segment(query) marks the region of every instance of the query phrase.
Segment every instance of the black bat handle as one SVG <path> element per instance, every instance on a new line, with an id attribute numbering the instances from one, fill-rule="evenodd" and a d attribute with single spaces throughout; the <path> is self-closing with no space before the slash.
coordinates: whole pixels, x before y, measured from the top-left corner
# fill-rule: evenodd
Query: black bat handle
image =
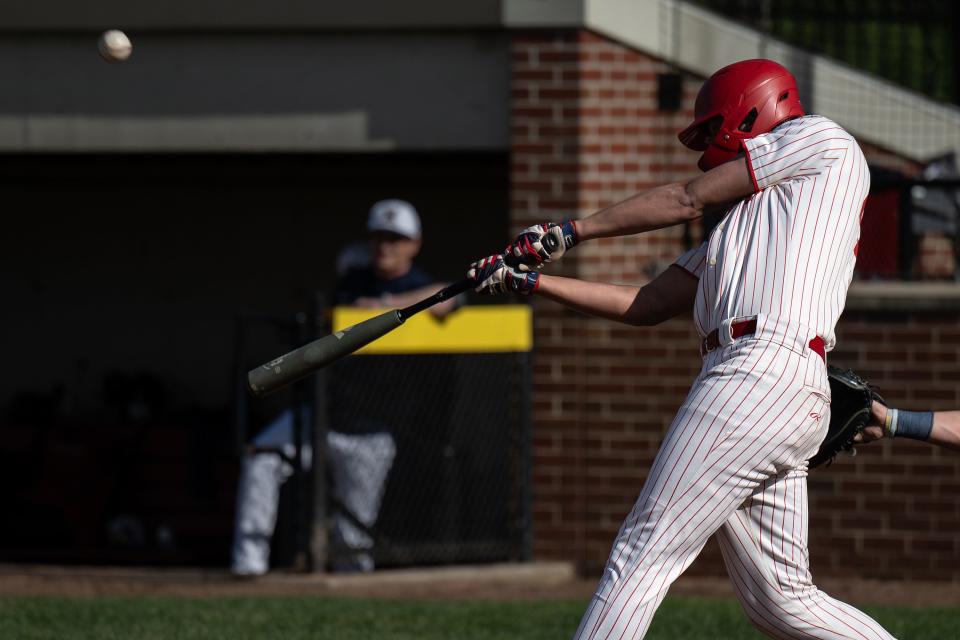
<path id="1" fill-rule="evenodd" d="M 436 304 L 443 302 L 463 293 L 476 286 L 475 282 L 467 277 L 448 286 L 429 297 L 405 308 L 397 310 L 402 322 L 415 314 Z"/>

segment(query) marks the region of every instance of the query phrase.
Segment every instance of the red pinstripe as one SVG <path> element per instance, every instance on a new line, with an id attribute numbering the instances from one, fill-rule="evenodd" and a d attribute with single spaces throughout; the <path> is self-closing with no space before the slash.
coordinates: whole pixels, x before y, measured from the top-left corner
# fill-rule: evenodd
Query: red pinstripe
<path id="1" fill-rule="evenodd" d="M 843 222 L 840 216 L 830 216 L 826 222 L 824 236 L 827 241 L 820 248 L 817 259 L 816 273 L 820 274 L 820 265 L 823 260 L 825 249 L 829 246 L 830 250 L 828 255 L 835 255 L 837 243 L 846 239 L 838 234 L 839 228 Z M 835 267 L 829 277 L 819 277 L 812 299 L 823 299 L 824 290 L 828 285 L 836 282 Z M 816 326 L 822 326 L 825 321 L 825 305 L 817 305 L 816 310 L 817 315 Z M 851 177 L 848 172 L 844 185 L 844 193 L 841 199 L 841 209 L 843 211 L 850 185 Z M 839 185 L 834 190 L 830 208 L 831 212 L 836 209 L 836 198 L 839 192 Z M 838 170 L 841 175 L 845 174 L 844 169 L 849 155 L 845 152 L 844 157 Z M 831 222 L 835 223 L 833 232 L 831 232 Z M 834 260 L 834 267 L 841 262 Z M 811 318 L 812 307 L 807 316 Z"/>
<path id="2" fill-rule="evenodd" d="M 828 606 L 840 611 L 841 615 L 832 615 L 840 624 L 848 627 L 853 632 L 866 640 L 865 636 L 846 622 L 845 617 L 856 617 L 866 629 L 875 634 L 878 634 L 876 624 L 860 612 L 848 607 L 846 609 L 840 610 L 833 601 L 821 595 L 823 602 L 823 606 Z M 801 600 L 807 610 L 822 623 L 828 624 L 825 620 L 812 611 L 806 601 Z M 772 563 L 773 570 L 777 573 L 778 579 L 778 586 L 777 591 L 783 595 L 782 583 L 779 582 L 779 572 L 776 571 L 776 561 Z M 743 544 L 742 540 L 744 536 L 738 536 L 731 534 L 730 538 L 738 544 Z M 753 511 L 752 499 L 746 507 L 746 511 Z M 801 533 L 801 539 L 804 545 L 806 539 L 805 534 Z M 794 493 L 794 504 L 795 506 L 799 491 Z M 762 555 L 762 548 L 757 545 L 758 555 Z M 776 492 L 774 495 L 774 504 L 782 503 L 784 501 L 776 501 Z M 744 555 L 750 558 L 750 554 L 744 548 Z M 772 587 L 775 586 L 765 578 L 765 582 Z M 731 559 L 727 557 L 725 552 L 725 558 L 728 562 L 728 568 Z M 792 543 L 791 549 L 796 551 L 796 545 Z M 798 572 L 798 581 L 803 581 L 810 582 L 807 580 L 801 580 Z M 889 636 L 876 635 L 883 639 Z M 791 530 L 796 532 L 796 526 L 794 525 Z M 786 493 L 787 485 L 782 483 Z M 763 519 L 761 514 L 760 520 L 762 526 Z M 785 531 L 785 527 L 780 530 Z M 763 504 L 760 506 L 762 511 Z M 792 536 L 795 540 L 796 535 Z M 784 572 L 788 573 L 788 569 Z M 720 546 L 723 550 L 723 545 Z M 785 541 L 785 537 L 782 539 Z"/>
<path id="3" fill-rule="evenodd" d="M 657 468 L 663 466 L 666 460 L 672 456 L 678 440 L 675 438 L 670 438 L 670 434 L 668 434 L 669 443 L 668 448 L 664 449 L 665 453 L 662 457 L 658 454 L 657 459 L 654 464 L 654 468 L 651 473 L 651 476 L 661 469 Z M 685 410 L 681 407 L 681 413 L 675 420 L 675 425 L 679 425 L 683 423 L 686 415 L 700 413 L 704 402 L 711 396 L 704 394 L 693 408 Z M 739 369 L 725 382 L 724 389 L 729 385 L 740 372 Z M 704 412 L 694 429 L 694 433 L 698 432 L 702 426 L 703 418 L 706 414 Z M 766 353 L 766 350 L 770 348 L 770 343 L 768 343 L 758 357 L 758 361 L 761 360 Z M 690 441 L 688 439 L 680 453 L 680 457 L 682 458 Z M 660 501 L 663 495 L 663 488 L 656 496 L 655 501 Z M 668 485 L 673 472 L 671 469 L 668 474 L 665 485 Z M 747 376 L 754 370 L 751 367 L 750 371 L 745 372 Z M 701 443 L 705 438 L 706 432 L 701 438 Z M 671 426 L 671 432 L 674 431 L 674 426 Z M 672 500 L 673 494 L 670 495 Z M 698 377 L 698 382 L 701 380 Z M 644 496 L 641 493 L 641 498 Z M 698 448 L 695 452 L 699 450 Z"/>
<path id="4" fill-rule="evenodd" d="M 827 156 L 826 154 L 833 151 L 843 151 L 846 147 L 833 147 L 823 148 L 820 140 L 802 149 L 798 149 L 795 153 L 813 147 L 817 150 L 805 156 L 801 159 L 768 173 L 761 172 L 761 179 L 764 183 L 768 183 L 772 177 L 784 172 L 815 158 L 819 158 L 825 160 L 835 160 L 839 158 Z M 815 165 L 807 167 L 801 167 L 797 170 L 791 171 L 788 177 L 794 177 L 798 171 L 811 171 L 819 173 L 823 168 Z M 758 168 L 759 170 L 776 163 L 770 163 Z M 775 180 L 765 186 L 770 186 L 778 180 Z"/>
<path id="5" fill-rule="evenodd" d="M 766 181 L 773 176 L 787 171 L 797 165 L 811 159 L 818 158 L 834 160 L 837 158 L 828 158 L 823 155 L 828 151 L 842 151 L 843 147 L 839 147 L 819 151 L 806 157 L 802 160 L 793 163 L 764 176 L 762 180 Z M 812 175 L 822 175 L 822 168 L 818 169 L 813 167 L 809 168 L 801 168 L 801 170 L 816 172 Z M 789 176 L 781 178 L 777 180 L 788 179 L 795 176 L 793 171 Z"/>
<path id="6" fill-rule="evenodd" d="M 705 527 L 712 530 L 716 530 L 716 526 L 720 525 L 719 521 L 715 520 L 712 524 Z M 666 572 L 662 572 L 666 574 L 672 573 L 676 566 L 679 561 L 675 561 Z M 798 408 L 797 412 L 793 413 L 795 418 L 798 412 L 806 405 L 801 403 Z M 777 452 L 779 452 L 785 447 L 781 446 L 777 448 Z M 793 396 L 795 397 L 790 400 L 791 404 L 795 400 L 797 396 Z M 767 442 L 768 444 L 771 439 L 772 441 L 772 436 Z M 711 512 L 711 513 L 717 509 L 715 507 Z M 773 406 L 777 406 L 772 404 L 771 409 Z M 665 580 L 665 577 L 660 579 Z M 705 538 L 703 542 L 706 542 Z M 701 547 L 702 549 L 702 542 Z"/>
<path id="7" fill-rule="evenodd" d="M 808 214 L 813 202 L 813 198 L 817 191 L 817 185 L 818 179 L 816 176 L 813 181 L 813 186 L 810 194 L 805 212 L 803 216 L 803 226 L 798 243 L 797 254 L 798 261 L 803 254 L 803 241 L 806 234 L 806 228 L 809 218 Z M 796 281 L 794 280 L 790 289 L 790 306 L 787 315 L 788 318 L 794 318 L 793 311 L 793 305 L 796 294 Z M 804 279 L 806 276 L 806 271 L 804 271 Z M 794 222 L 794 229 L 796 224 L 796 219 Z M 821 197 L 821 207 L 822 205 L 822 195 Z"/>
<path id="8" fill-rule="evenodd" d="M 761 191 L 761 188 L 760 188 L 756 178 L 756 173 L 753 164 L 753 160 L 750 153 L 745 154 L 746 162 L 750 177 L 755 193 Z"/>
<path id="9" fill-rule="evenodd" d="M 809 607 L 801 598 L 801 603 L 803 603 L 805 608 L 820 622 L 825 625 L 829 624 L 828 622 L 819 616 L 809 608 Z M 845 626 L 847 626 L 864 640 L 868 640 L 864 636 L 848 625 L 841 619 L 837 620 Z M 742 536 L 735 536 L 737 537 L 731 537 L 736 544 L 742 545 Z M 786 596 L 781 585 L 776 587 L 776 591 L 782 595 Z M 763 576 L 765 582 L 771 587 L 775 587 L 765 576 Z M 752 560 L 745 547 L 742 547 L 744 551 L 744 554 L 747 558 Z M 758 551 L 761 555 L 763 550 L 758 548 Z M 822 627 L 827 631 L 828 627 Z M 742 558 L 738 558 L 742 563 Z M 746 564 L 742 565 L 746 568 Z M 779 572 L 778 574 L 778 582 L 779 580 Z M 775 563 L 774 565 L 774 571 L 775 569 Z M 762 572 L 759 572 L 762 576 Z M 785 541 L 785 536 L 783 538 Z"/>
<path id="10" fill-rule="evenodd" d="M 675 448 L 677 440 L 676 438 L 670 438 L 670 434 L 667 435 L 670 440 L 669 448 L 665 450 L 665 455 L 658 454 L 657 458 L 658 458 L 652 471 L 650 477 L 654 478 L 658 477 L 657 467 L 665 464 L 667 460 L 671 457 Z M 638 501 L 638 506 L 644 501 L 649 500 L 649 495 L 645 498 L 647 486 L 645 487 Z M 633 529 L 639 522 L 641 512 L 638 510 L 635 518 L 629 529 Z M 707 399 L 708 395 L 703 395 L 698 402 L 696 407 L 693 412 L 699 411 L 703 401 Z M 612 599 L 615 602 L 622 592 L 622 587 L 614 595 Z M 677 429 L 680 422 L 675 422 L 675 425 L 671 427 L 671 434 Z M 596 629 L 596 625 L 602 624 L 603 616 L 596 624 L 594 628 L 591 632 L 591 637 Z M 627 546 L 630 546 L 632 534 L 628 534 Z M 661 490 L 654 502 L 658 502 L 662 494 L 662 487 Z M 618 563 L 621 557 L 622 551 L 618 555 L 615 563 Z M 628 528 L 625 523 L 624 531 Z M 680 455 L 681 459 L 683 455 L 683 450 Z M 667 479 L 669 482 L 669 474 Z M 664 454 L 664 451 L 660 452 Z M 638 547 L 638 553 L 640 550 Z M 685 413 L 690 413 L 689 411 Z"/>
<path id="11" fill-rule="evenodd" d="M 777 612 L 770 608 L 772 604 L 788 617 L 803 621 L 799 617 L 782 608 L 781 606 L 767 600 L 761 602 L 757 592 L 763 593 L 762 587 L 753 576 L 746 564 L 740 555 L 733 553 L 729 559 L 725 555 L 724 558 L 729 571 L 731 564 L 737 562 L 749 580 L 754 585 L 753 589 L 747 589 L 751 594 L 758 598 L 758 601 L 766 612 L 773 616 L 775 621 L 782 622 L 783 620 Z M 811 624 L 809 625 L 828 633 L 832 630 L 826 626 L 822 626 Z M 817 639 L 817 637 L 803 632 L 805 637 Z M 739 537 L 732 539 L 737 543 L 741 542 Z M 828 624 L 826 622 L 817 618 L 824 625 Z M 748 581 L 743 579 L 744 586 L 746 586 Z M 742 574 L 737 575 L 742 579 Z M 791 631 L 798 631 L 795 628 Z"/>
<path id="12" fill-rule="evenodd" d="M 715 503 L 712 509 L 708 512 L 708 516 L 713 516 L 716 511 L 721 505 L 723 503 Z M 761 447 L 761 450 L 764 446 L 768 445 L 775 435 L 775 431 L 774 434 L 769 437 L 763 444 Z M 744 469 L 750 461 L 750 459 L 741 465 L 737 470 L 738 473 Z M 614 621 L 613 626 L 616 626 L 619 621 L 619 616 L 623 613 L 622 609 L 619 615 Z M 789 401 L 788 405 L 796 400 L 799 395 L 799 392 Z M 631 597 L 628 599 L 632 599 L 632 596 L 635 595 L 636 590 L 640 585 L 638 584 L 631 593 Z M 711 479 L 710 484 L 718 478 L 722 474 L 719 473 Z M 794 415 L 790 418 L 795 418 L 797 413 L 799 412 L 802 407 L 802 404 L 794 413 Z M 687 520 L 688 524 L 692 518 L 697 514 L 691 514 Z M 635 611 L 628 620 L 627 622 L 628 626 L 631 620 L 632 620 L 632 616 L 635 615 Z M 667 531 L 673 526 L 673 522 L 667 527 Z M 695 497 L 699 498 L 702 496 L 703 492 L 702 492 Z M 642 577 L 640 583 L 646 577 L 646 573 Z M 608 639 L 609 637 L 609 633 L 603 638 Z M 715 527 L 710 530 L 712 531 L 716 530 Z M 628 578 L 626 582 L 630 582 L 630 578 Z M 660 556 L 664 553 L 662 550 Z M 675 561 L 673 566 L 677 565 Z M 659 555 L 655 560 L 659 559 Z M 724 516 L 725 520 L 727 516 Z M 665 534 L 661 534 L 661 537 Z M 719 523 L 716 524 L 719 526 Z M 622 639 L 622 633 L 621 636 Z"/>
<path id="13" fill-rule="evenodd" d="M 834 619 L 842 625 L 847 627 L 855 634 L 864 640 L 868 640 L 866 636 L 859 630 L 847 623 L 846 618 L 855 616 L 859 618 L 861 623 L 870 631 L 877 633 L 869 627 L 876 627 L 876 623 L 871 620 L 858 611 L 849 607 L 843 610 L 839 609 L 833 601 L 822 594 L 822 592 L 818 592 L 823 602 L 823 606 L 828 606 L 837 610 L 841 615 L 831 615 Z M 746 570 L 747 569 L 743 558 L 753 561 L 754 559 L 743 544 L 744 535 L 735 535 L 731 532 L 725 530 L 723 539 L 721 539 L 721 550 L 724 551 L 724 544 L 728 544 L 731 552 L 735 550 L 733 545 L 740 545 L 743 552 L 742 554 L 734 554 L 735 558 L 740 561 Z M 828 625 L 829 623 L 814 612 L 810 607 L 805 598 L 801 598 L 800 601 L 811 615 L 823 624 Z M 784 485 L 785 493 L 792 479 L 787 475 L 778 483 Z M 776 587 L 764 575 L 762 571 L 755 572 L 763 578 L 765 583 L 771 587 Z M 798 574 L 798 581 L 809 583 L 809 572 L 806 578 L 800 579 Z M 795 497 L 802 492 L 806 493 L 802 485 L 798 491 L 794 492 Z M 782 587 L 778 587 L 776 591 L 785 597 Z M 757 547 L 757 551 L 759 556 L 763 555 L 761 547 Z M 728 563 L 734 558 L 727 558 L 727 553 L 723 554 Z M 779 572 L 776 572 L 776 564 L 772 563 L 773 570 L 777 573 L 779 579 Z M 805 536 L 800 540 L 805 547 Z M 753 572 L 750 573 L 751 578 L 755 580 Z M 884 638 L 889 636 L 883 636 L 877 635 L 878 638 Z M 755 562 L 754 566 L 760 567 Z M 774 503 L 778 505 L 776 498 Z M 762 517 L 760 525 L 762 528 Z M 741 517 L 737 522 L 742 521 Z M 748 528 L 743 524 L 744 529 Z M 730 522 L 735 522 L 732 518 Z M 761 588 L 760 593 L 764 593 Z M 824 629 L 829 631 L 829 627 Z"/>
<path id="14" fill-rule="evenodd" d="M 721 543 L 721 551 L 728 571 L 740 599 L 742 606 L 747 606 L 749 600 L 744 596 L 744 591 L 755 597 L 760 609 L 756 609 L 750 602 L 751 609 L 761 615 L 765 613 L 772 617 L 772 620 L 764 615 L 763 619 L 774 628 L 780 631 L 775 624 L 781 621 L 781 617 L 769 607 L 768 603 L 760 599 L 756 592 L 761 591 L 760 586 L 752 577 L 746 565 L 735 553 L 728 558 L 725 554 L 723 543 Z M 801 631 L 803 638 L 810 638 L 818 640 L 816 637 Z M 753 582 L 754 588 L 749 588 L 748 582 Z M 742 572 L 738 571 L 738 563 Z M 791 638 L 785 635 L 779 637 Z"/>
<path id="15" fill-rule="evenodd" d="M 822 251 L 823 243 L 823 238 L 817 232 L 823 210 L 823 206 L 827 193 L 826 185 L 821 194 L 821 199 L 814 222 L 812 235 L 818 242 Z M 810 266 L 810 260 L 813 256 L 808 254 L 806 263 L 803 270 L 803 284 L 800 291 L 804 292 L 807 291 L 807 278 L 811 271 Z M 831 183 L 831 178 L 833 174 L 833 168 L 832 166 L 827 170 L 827 174 L 824 181 L 828 187 Z M 806 312 L 807 316 L 805 324 L 809 326 L 810 322 L 810 315 L 812 310 L 812 306 L 806 304 Z M 811 245 L 810 249 L 811 255 L 815 245 Z M 833 192 L 835 198 L 836 190 L 834 186 Z M 805 220 L 804 233 L 806 230 L 806 222 Z"/>
<path id="16" fill-rule="evenodd" d="M 777 153 L 779 158 L 790 154 L 783 152 L 792 145 L 797 144 L 814 136 L 821 136 L 830 131 L 843 131 L 842 128 L 835 126 L 829 126 L 825 128 L 809 132 L 804 135 L 790 138 L 784 144 L 782 141 L 793 133 L 793 130 L 799 127 L 794 127 L 780 135 L 773 134 L 765 137 L 770 140 L 766 145 L 758 144 L 758 139 L 754 139 L 752 147 L 756 149 L 762 148 L 765 146 L 772 146 L 773 148 L 763 153 L 755 154 L 756 159 L 762 158 Z M 770 162 L 766 162 L 761 166 L 766 166 Z"/>
<path id="17" fill-rule="evenodd" d="M 670 438 L 668 433 L 668 439 L 670 440 L 670 444 L 666 450 L 666 454 L 662 456 L 658 453 L 657 459 L 654 463 L 654 468 L 651 472 L 651 477 L 658 477 L 661 471 L 657 467 L 664 465 L 666 461 L 673 455 L 678 441 L 676 438 Z M 709 397 L 704 394 L 697 403 L 696 407 L 690 412 L 695 414 L 700 411 L 704 401 Z M 678 457 L 682 459 L 691 441 L 687 439 Z M 695 450 L 695 454 L 699 451 L 699 447 L 701 446 L 706 435 L 706 431 L 705 430 Z M 639 511 L 632 525 L 628 528 L 632 529 L 639 523 L 640 513 Z M 663 494 L 663 487 L 654 500 L 654 502 L 660 502 Z M 699 430 L 702 424 L 703 418 L 702 416 L 694 430 L 694 434 Z M 672 468 L 668 473 L 667 480 L 664 486 L 667 486 L 674 470 Z M 618 564 L 622 557 L 622 549 L 614 562 Z M 646 492 L 643 491 L 638 501 L 643 500 Z M 726 387 L 733 379 L 733 375 L 725 384 Z M 630 537 L 628 535 L 627 546 L 630 546 Z M 673 493 L 671 493 L 671 499 L 666 500 L 669 503 L 673 496 Z M 675 424 L 683 424 L 676 420 L 675 419 Z M 675 430 L 673 424 L 671 427 L 671 431 Z M 689 465 L 689 460 L 687 466 L 684 470 L 684 472 Z"/>
<path id="18" fill-rule="evenodd" d="M 840 227 L 844 221 L 836 215 L 836 231 L 830 233 L 828 229 L 827 237 L 833 239 L 831 255 L 835 255 L 839 249 L 839 245 L 848 241 L 847 233 L 840 233 Z M 820 280 L 820 285 L 817 290 L 817 297 L 822 296 L 828 283 L 836 283 L 838 276 L 837 271 L 841 264 L 841 260 L 833 260 L 833 267 L 827 277 Z M 843 190 L 843 197 L 840 201 L 840 210 L 847 210 L 847 196 L 850 192 L 850 183 L 852 179 L 848 174 Z M 820 327 L 828 321 L 826 305 L 821 305 L 817 322 Z M 856 172 L 857 176 L 857 187 L 859 187 L 861 176 L 860 172 Z M 843 174 L 843 167 L 848 159 L 844 157 L 844 164 L 839 168 Z M 835 307 L 831 306 L 831 311 L 836 313 Z M 856 162 L 857 158 L 855 156 L 851 161 Z M 821 248 L 821 259 L 824 253 Z"/>
<path id="19" fill-rule="evenodd" d="M 676 498 L 676 502 L 679 502 L 684 499 L 687 495 L 691 488 L 699 484 L 700 482 L 707 473 L 709 473 L 710 469 L 709 469 L 702 471 L 700 475 L 693 482 L 689 483 L 684 491 L 680 496 Z M 770 411 L 779 401 L 783 396 L 784 393 L 786 393 L 786 387 L 781 393 L 781 394 L 773 404 L 769 407 L 768 408 L 760 418 L 765 418 Z M 760 355 L 757 359 L 758 364 L 768 352 L 768 351 L 773 343 L 767 342 Z M 625 582 L 624 580 L 624 585 L 614 596 L 612 601 L 616 601 L 619 597 L 622 592 L 622 590 L 626 585 L 627 581 L 628 583 L 632 577 L 632 573 Z M 722 461 L 722 457 L 721 460 L 718 460 L 718 465 L 721 469 L 707 484 L 711 484 L 722 474 L 722 470 L 725 467 L 720 466 L 719 462 L 720 463 Z M 724 386 L 728 385 L 730 382 L 736 378 L 736 374 L 732 376 L 726 381 Z M 738 440 L 738 444 L 744 440 L 747 436 L 747 434 L 742 434 Z M 673 524 L 676 520 L 676 517 L 667 527 L 668 530 Z M 654 542 L 654 545 L 662 539 L 663 534 L 661 534 L 660 538 L 656 539 L 658 540 Z M 662 490 L 661 492 L 658 496 L 655 502 L 659 502 L 660 495 L 661 497 L 662 495 Z M 602 618 L 598 621 L 597 625 L 602 624 L 603 620 L 603 618 Z M 751 368 L 749 372 L 747 372 L 747 376 L 748 375 L 753 372 L 754 368 Z M 744 463 L 738 470 L 742 470 L 746 463 Z M 636 522 L 640 521 L 639 520 L 639 514 L 638 512 L 638 518 L 634 521 Z M 702 491 L 701 493 L 696 497 L 700 497 L 701 494 L 702 496 Z M 760 406 L 761 405 L 757 405 L 754 410 Z M 748 418 L 752 414 L 751 410 L 751 414 L 748 414 Z M 783 378 L 781 373 L 781 377 L 778 381 Z M 682 451 L 681 454 L 681 458 L 683 454 L 683 452 Z M 595 632 L 593 631 L 592 630 L 591 635 Z M 697 429 L 698 427 L 699 429 L 699 423 L 698 425 Z M 673 500 L 669 501 L 667 502 L 673 502 L 671 501 Z M 701 417 L 701 421 L 702 423 L 702 419 Z M 766 442 L 769 442 L 769 438 L 768 441 Z M 771 438 L 773 437 L 772 435 Z M 642 495 L 641 498 L 642 500 Z M 639 505 L 639 500 L 638 503 Z"/>

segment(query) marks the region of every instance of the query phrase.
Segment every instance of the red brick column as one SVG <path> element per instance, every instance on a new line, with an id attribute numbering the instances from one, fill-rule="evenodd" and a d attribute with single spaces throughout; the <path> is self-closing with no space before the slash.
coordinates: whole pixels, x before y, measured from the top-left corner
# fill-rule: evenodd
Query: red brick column
<path id="1" fill-rule="evenodd" d="M 586 318 L 549 303 L 537 302 L 534 417 L 537 426 L 534 443 L 535 554 L 570 559 L 589 572 L 602 566 L 619 525 L 638 493 L 664 431 L 700 365 L 691 321 L 683 319 L 654 330 L 641 330 Z M 657 74 L 672 70 L 654 59 L 585 31 L 517 35 L 512 50 L 512 219 L 517 230 L 534 222 L 582 216 L 648 187 L 694 174 L 696 155 L 680 147 L 675 134 L 688 122 L 698 81 L 687 82 L 685 109 L 676 114 L 657 111 Z M 676 228 L 644 237 L 595 242 L 578 248 L 550 272 L 609 282 L 644 283 L 684 250 L 683 229 Z"/>

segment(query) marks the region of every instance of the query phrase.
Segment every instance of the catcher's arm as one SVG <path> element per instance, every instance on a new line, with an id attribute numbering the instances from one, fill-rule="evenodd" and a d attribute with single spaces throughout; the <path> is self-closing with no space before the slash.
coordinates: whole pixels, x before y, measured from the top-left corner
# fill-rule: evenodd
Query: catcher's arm
<path id="1" fill-rule="evenodd" d="M 932 426 L 928 436 L 924 441 L 949 449 L 960 451 L 960 411 L 942 411 L 932 413 Z M 861 443 L 867 443 L 887 437 L 883 425 L 887 422 L 888 407 L 874 400 L 871 411 L 871 422 L 855 440 Z"/>

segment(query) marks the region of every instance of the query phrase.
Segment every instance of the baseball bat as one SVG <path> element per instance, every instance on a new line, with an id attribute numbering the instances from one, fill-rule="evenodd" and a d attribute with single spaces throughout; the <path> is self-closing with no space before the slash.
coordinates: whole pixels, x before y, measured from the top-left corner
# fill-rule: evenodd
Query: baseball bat
<path id="1" fill-rule="evenodd" d="M 248 388 L 254 396 L 261 397 L 295 382 L 339 359 L 354 352 L 402 325 L 408 318 L 429 307 L 449 299 L 477 285 L 474 281 L 465 278 L 410 306 L 402 309 L 394 309 L 311 342 L 249 371 L 248 376 Z"/>
<path id="2" fill-rule="evenodd" d="M 341 330 L 300 347 L 249 371 L 247 378 L 249 391 L 256 397 L 262 397 L 293 383 L 343 357 L 356 351 L 400 326 L 410 317 L 434 305 L 452 298 L 478 285 L 474 280 L 465 278 L 442 289 L 436 293 L 408 307 L 389 311 Z M 542 241 L 549 252 L 555 249 L 558 241 L 552 236 L 544 236 Z"/>

